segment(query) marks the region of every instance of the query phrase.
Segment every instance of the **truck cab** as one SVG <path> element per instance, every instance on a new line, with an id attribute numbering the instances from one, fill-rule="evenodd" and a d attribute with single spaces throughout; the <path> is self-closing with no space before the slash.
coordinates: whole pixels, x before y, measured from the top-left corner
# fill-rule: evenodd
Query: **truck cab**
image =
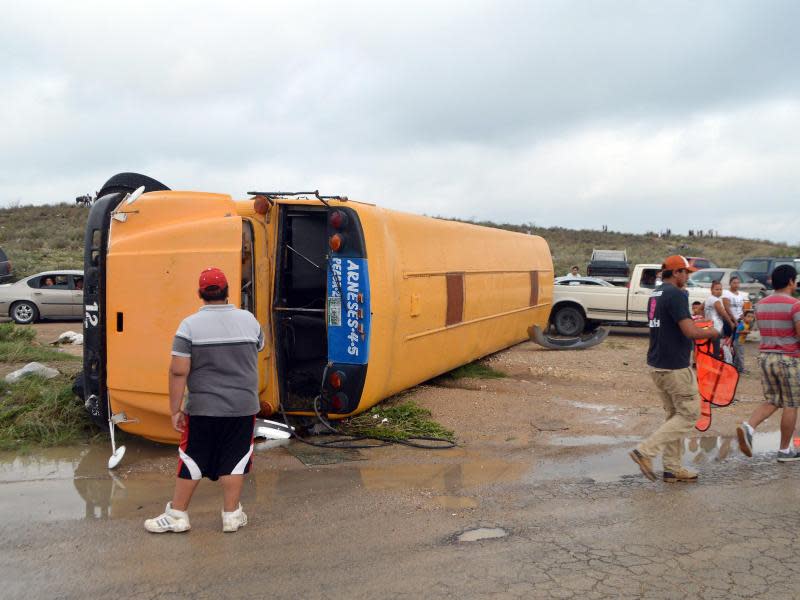
<path id="1" fill-rule="evenodd" d="M 640 326 L 646 326 L 648 321 L 647 312 L 648 301 L 653 291 L 660 283 L 659 275 L 661 270 L 661 264 L 636 264 L 627 287 L 602 285 L 573 284 L 566 278 L 560 278 L 559 284 L 554 285 L 553 306 L 550 323 L 559 335 L 572 337 L 606 324 Z M 711 293 L 707 288 L 687 287 L 688 299 L 690 304 L 696 300 L 703 301 Z"/>

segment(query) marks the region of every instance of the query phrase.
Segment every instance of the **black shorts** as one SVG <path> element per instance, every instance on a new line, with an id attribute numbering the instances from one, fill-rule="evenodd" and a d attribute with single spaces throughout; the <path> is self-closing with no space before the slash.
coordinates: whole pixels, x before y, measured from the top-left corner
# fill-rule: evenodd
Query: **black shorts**
<path id="1" fill-rule="evenodd" d="M 186 426 L 181 439 L 179 449 L 178 478 L 197 480 L 205 477 L 215 482 L 220 476 L 231 475 L 242 475 L 249 472 L 252 460 L 254 424 L 255 416 L 220 417 L 196 415 L 186 415 Z"/>

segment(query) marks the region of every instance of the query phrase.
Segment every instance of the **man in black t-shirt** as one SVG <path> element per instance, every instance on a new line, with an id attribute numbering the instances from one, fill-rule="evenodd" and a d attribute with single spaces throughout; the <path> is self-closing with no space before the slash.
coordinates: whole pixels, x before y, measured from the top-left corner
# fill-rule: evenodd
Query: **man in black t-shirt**
<path id="1" fill-rule="evenodd" d="M 700 329 L 693 322 L 689 308 L 687 295 L 684 289 L 690 271 L 694 271 L 684 256 L 675 255 L 667 258 L 662 265 L 662 275 L 663 285 L 653 291 L 648 303 L 650 338 L 647 360 L 653 380 L 661 393 L 666 420 L 654 433 L 630 453 L 631 458 L 637 463 L 643 474 L 654 482 L 656 478 L 652 465 L 652 459 L 663 452 L 663 478 L 665 482 L 697 481 L 697 473 L 684 468 L 681 462 L 683 437 L 692 430 L 698 417 L 700 408 L 695 375 L 690 367 L 694 339 L 716 339 L 719 334 L 714 328 Z"/>

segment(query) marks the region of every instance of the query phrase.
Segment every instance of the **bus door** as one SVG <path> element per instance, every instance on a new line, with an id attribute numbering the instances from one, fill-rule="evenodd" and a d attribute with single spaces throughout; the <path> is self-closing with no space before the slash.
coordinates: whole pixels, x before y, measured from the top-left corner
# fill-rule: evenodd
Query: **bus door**
<path id="1" fill-rule="evenodd" d="M 112 219 L 105 275 L 106 296 L 105 300 L 106 360 L 107 383 L 113 410 L 117 411 L 114 398 L 125 398 L 126 409 L 135 406 L 157 412 L 168 412 L 167 378 L 173 337 L 181 320 L 198 310 L 203 305 L 198 293 L 198 278 L 201 271 L 211 266 L 221 268 L 229 281 L 230 302 L 238 306 L 241 300 L 243 225 L 242 218 L 236 214 L 235 206 L 228 196 L 184 194 L 173 192 L 157 192 L 140 197 L 125 220 Z"/>

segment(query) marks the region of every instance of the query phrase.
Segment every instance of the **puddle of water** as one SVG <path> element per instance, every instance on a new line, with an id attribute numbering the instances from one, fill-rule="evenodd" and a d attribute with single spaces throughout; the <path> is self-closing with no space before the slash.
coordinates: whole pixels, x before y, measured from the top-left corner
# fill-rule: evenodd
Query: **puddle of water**
<path id="1" fill-rule="evenodd" d="M 458 542 L 473 542 L 488 539 L 496 539 L 505 537 L 509 534 L 504 529 L 500 528 L 478 528 L 471 530 L 465 531 L 456 538 Z"/>
<path id="2" fill-rule="evenodd" d="M 137 494 L 136 485 L 132 488 L 120 475 L 110 472 L 106 467 L 111 448 L 107 444 L 44 449 L 28 454 L 0 453 L 0 514 L 15 514 L 19 519 L 33 521 L 48 521 L 79 518 L 93 519 L 111 517 L 113 506 L 122 506 L 122 510 L 133 501 L 138 508 L 140 501 L 161 488 L 148 484 L 141 489 L 147 494 Z M 127 448 L 124 465 L 128 467 L 174 455 L 174 448 L 133 439 L 124 441 Z M 170 493 L 167 485 L 166 493 Z"/>
<path id="3" fill-rule="evenodd" d="M 259 470 L 247 479 L 243 495 L 243 503 L 294 505 L 302 501 L 358 494 L 359 490 L 401 492 L 415 489 L 431 491 L 437 503 L 449 510 L 477 508 L 479 501 L 465 490 L 483 485 L 519 481 L 573 480 L 616 481 L 623 477 L 638 475 L 638 470 L 627 455 L 636 438 L 605 436 L 560 436 L 553 439 L 553 444 L 566 447 L 600 446 L 600 450 L 582 458 L 544 461 L 532 468 L 529 462 L 512 462 L 498 459 L 484 460 L 466 453 L 458 456 L 459 463 L 421 464 L 387 464 L 353 463 L 328 467 L 280 470 Z M 45 450 L 26 455 L 0 453 L 0 514 L 14 514 L 18 520 L 35 522 L 74 519 L 101 519 L 140 516 L 170 498 L 173 489 L 174 448 L 137 440 L 125 440 L 128 450 L 122 467 L 115 473 L 106 468 L 109 451 L 107 444 Z M 738 445 L 734 437 L 703 437 L 685 440 L 685 464 L 701 464 L 724 460 L 739 455 Z M 753 450 L 759 454 L 776 452 L 780 432 L 756 433 Z M 203 484 L 196 491 L 196 505 L 218 507 L 220 486 Z"/>
<path id="4" fill-rule="evenodd" d="M 637 475 L 639 470 L 629 457 L 631 446 L 627 446 L 575 459 L 542 462 L 533 470 L 528 479 L 532 481 L 543 481 L 563 479 L 578 480 L 589 479 L 598 482 L 613 482 L 627 476 Z M 742 456 L 735 436 L 709 436 L 684 439 L 684 453 L 683 462 L 687 465 L 702 465 Z M 769 454 L 777 451 L 780 439 L 780 431 L 755 433 L 753 447 L 754 454 Z M 661 469 L 660 458 L 654 461 L 654 468 L 658 473 Z M 586 436 L 590 438 L 606 438 L 617 440 L 623 439 L 609 436 Z M 631 442 L 639 441 L 636 437 Z M 575 438 L 576 442 L 582 438 Z"/>
<path id="5" fill-rule="evenodd" d="M 110 450 L 106 444 L 41 450 L 27 455 L 0 453 L 0 514 L 15 514 L 18 519 L 35 522 L 75 519 L 100 519 L 147 516 L 144 512 L 153 510 L 155 503 L 160 508 L 172 494 L 175 457 L 175 448 L 134 439 L 125 441 L 128 448 L 124 462 L 117 471 L 110 472 L 106 467 Z M 244 503 L 296 503 L 298 499 L 321 498 L 356 493 L 361 489 L 376 491 L 406 491 L 410 489 L 432 490 L 436 495 L 436 502 L 448 510 L 477 508 L 477 499 L 462 494 L 464 489 L 491 483 L 519 480 L 530 468 L 530 464 L 491 460 L 472 460 L 465 456 L 467 462 L 452 464 L 345 465 L 309 469 L 261 470 L 247 478 L 242 498 Z M 195 505 L 216 507 L 219 501 L 219 485 L 202 484 L 197 491 Z"/>
<path id="6" fill-rule="evenodd" d="M 9 483 L 25 481 L 60 479 L 89 477 L 108 474 L 107 463 L 111 453 L 110 444 L 91 444 L 93 445 L 73 446 L 40 449 L 35 452 L 21 454 L 9 452 L 0 452 L 0 483 Z M 144 462 L 161 459 L 165 457 L 174 457 L 176 452 L 173 446 L 159 445 L 134 438 L 125 440 L 126 452 L 121 469 Z"/>
<path id="7" fill-rule="evenodd" d="M 537 464 L 530 477 L 531 481 L 547 481 L 563 479 L 578 480 L 590 479 L 599 482 L 611 482 L 619 480 L 622 476 L 629 475 L 637 468 L 628 456 L 630 448 L 627 446 L 610 451 L 594 454 L 584 457 L 565 460 L 548 461 Z"/>
<path id="8" fill-rule="evenodd" d="M 548 444 L 556 446 L 578 447 L 598 445 L 607 445 L 628 444 L 640 441 L 641 438 L 636 436 L 616 436 L 591 435 L 587 436 L 567 436 L 553 437 L 548 440 Z"/>

